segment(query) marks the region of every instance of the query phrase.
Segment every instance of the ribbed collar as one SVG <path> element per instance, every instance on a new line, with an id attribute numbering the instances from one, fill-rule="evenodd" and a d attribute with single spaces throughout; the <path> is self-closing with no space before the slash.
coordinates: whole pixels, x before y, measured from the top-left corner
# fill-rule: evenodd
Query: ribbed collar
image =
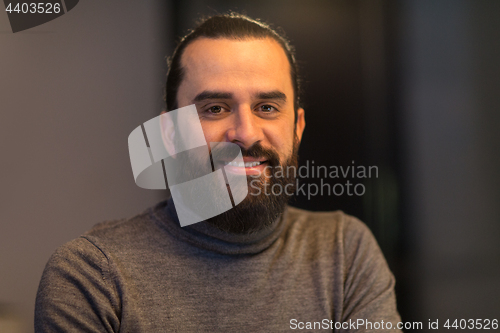
<path id="1" fill-rule="evenodd" d="M 288 207 L 285 211 L 270 227 L 260 231 L 246 235 L 223 232 L 207 222 L 201 222 L 185 227 L 180 226 L 176 211 L 171 198 L 156 205 L 152 210 L 153 217 L 172 234 L 175 238 L 189 243 L 200 248 L 218 253 L 235 255 L 248 254 L 255 254 L 263 251 L 272 245 L 279 237 L 283 231 L 285 224 Z"/>

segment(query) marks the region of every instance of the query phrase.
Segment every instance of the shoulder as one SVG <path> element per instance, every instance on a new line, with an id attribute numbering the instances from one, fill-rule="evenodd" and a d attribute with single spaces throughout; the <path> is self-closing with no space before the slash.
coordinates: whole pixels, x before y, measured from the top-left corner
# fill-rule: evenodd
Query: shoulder
<path id="1" fill-rule="evenodd" d="M 151 213 L 153 207 L 133 217 L 124 219 L 100 222 L 95 225 L 89 230 L 78 237 L 58 247 L 48 261 L 46 268 L 50 270 L 51 268 L 64 269 L 75 269 L 75 267 L 98 267 L 103 270 L 121 257 L 132 259 L 130 258 L 129 253 L 144 253 L 143 249 L 149 244 L 151 239 L 158 236 L 161 232 L 160 228 Z"/>
<path id="2" fill-rule="evenodd" d="M 143 247 L 159 234 L 163 232 L 161 225 L 156 219 L 155 214 L 158 204 L 130 218 L 108 221 L 98 223 L 79 237 L 88 241 L 94 246 L 104 252 L 117 250 L 134 249 L 138 247 Z"/>
<path id="3" fill-rule="evenodd" d="M 52 255 L 46 265 L 39 285 L 35 303 L 35 325 L 36 331 L 73 331 L 84 328 L 89 331 L 109 331 L 102 326 L 104 325 L 115 328 L 119 326 L 119 319 L 116 315 L 120 308 L 120 300 L 116 282 L 115 275 L 110 268 L 110 260 L 106 254 L 84 237 L 79 237 L 59 247 Z M 99 304 L 98 308 L 93 308 L 88 304 Z"/>
<path id="4" fill-rule="evenodd" d="M 71 281 L 92 281 L 91 285 L 98 285 L 100 280 L 110 281 L 114 273 L 113 267 L 119 259 L 116 255 L 122 255 L 126 258 L 129 251 L 134 251 L 139 245 L 138 238 L 147 240 L 148 235 L 156 233 L 154 221 L 149 209 L 131 218 L 112 221 L 107 221 L 99 223 L 80 236 L 58 247 L 49 259 L 44 270 L 40 286 L 40 291 L 52 290 L 55 281 L 65 281 L 69 286 Z"/>
<path id="5" fill-rule="evenodd" d="M 149 231 L 152 226 L 151 209 L 149 209 L 135 216 L 129 218 L 109 221 L 104 221 L 96 224 L 81 236 L 85 238 L 94 237 L 107 238 L 126 237 L 129 235 L 137 235 Z"/>
<path id="6" fill-rule="evenodd" d="M 323 212 L 318 212 L 308 211 L 292 207 L 288 207 L 286 215 L 287 225 L 283 237 L 286 243 L 299 249 L 306 250 L 310 253 L 327 258 L 335 254 L 336 262 L 342 262 L 346 267 L 351 267 L 357 258 L 361 257 L 365 259 L 370 257 L 374 254 L 379 255 L 381 254 L 374 236 L 366 225 L 358 219 L 341 211 Z"/>
<path id="7" fill-rule="evenodd" d="M 290 206 L 287 208 L 287 219 L 289 222 L 291 228 L 297 229 L 307 233 L 325 233 L 330 236 L 333 234 L 341 236 L 343 241 L 351 240 L 369 237 L 373 237 L 368 227 L 356 217 L 349 215 L 340 210 L 336 211 L 309 211 Z"/>

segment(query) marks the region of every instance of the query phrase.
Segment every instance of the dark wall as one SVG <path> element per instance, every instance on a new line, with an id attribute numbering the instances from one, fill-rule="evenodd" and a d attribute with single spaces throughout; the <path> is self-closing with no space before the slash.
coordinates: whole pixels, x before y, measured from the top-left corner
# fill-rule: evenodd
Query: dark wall
<path id="1" fill-rule="evenodd" d="M 400 112 L 404 131 L 404 158 L 405 162 L 407 240 L 411 245 L 407 279 L 413 287 L 414 308 L 411 314 L 423 320 L 438 318 L 442 324 L 448 319 L 497 318 L 500 311 L 500 226 L 499 222 L 500 180 L 500 130 L 499 105 L 500 75 L 500 3 L 496 1 L 415 1 L 404 2 L 400 8 L 401 86 Z"/>
<path id="2" fill-rule="evenodd" d="M 298 62 L 303 79 L 303 105 L 306 111 L 306 127 L 299 153 L 301 166 L 335 166 L 345 168 L 375 166 L 371 179 L 354 177 L 350 171 L 347 177 L 313 177 L 311 172 L 300 180 L 300 184 L 305 184 L 305 188 L 311 188 L 311 196 L 301 194 L 296 197 L 292 204 L 301 208 L 313 210 L 343 210 L 362 219 L 371 227 L 388 256 L 395 253 L 398 230 L 397 218 L 398 214 L 397 145 L 393 137 L 395 132 L 394 115 L 391 95 L 389 91 L 391 68 L 387 64 L 392 46 L 389 31 L 392 23 L 390 15 L 391 7 L 387 1 L 230 1 L 216 0 L 212 1 L 175 1 L 177 33 L 183 36 L 200 16 L 227 12 L 233 10 L 270 23 L 284 31 L 296 49 Z M 337 196 L 331 189 L 330 194 L 320 192 L 323 183 L 329 183 L 331 188 L 339 182 L 345 190 L 341 195 L 341 187 L 336 187 Z M 354 184 L 363 184 L 357 190 L 364 195 L 354 195 Z M 350 196 L 346 191 L 351 185 Z M 317 187 L 318 195 L 312 195 Z"/>
<path id="3" fill-rule="evenodd" d="M 367 1 L 194 1 L 175 1 L 177 34 L 182 36 L 201 14 L 214 14 L 235 10 L 282 27 L 295 46 L 305 82 L 304 104 L 307 124 L 300 150 L 300 162 L 327 166 L 378 165 L 379 177 L 360 181 L 367 187 L 363 196 L 318 195 L 310 198 L 299 196 L 293 205 L 314 210 L 342 210 L 359 217 L 371 228 L 380 244 L 397 279 L 398 305 L 404 320 L 421 320 L 426 328 L 429 320 L 472 318 L 493 318 L 500 309 L 499 234 L 498 205 L 500 188 L 499 165 L 500 120 L 498 116 L 500 83 L 498 74 L 500 9 L 498 1 Z M 318 177 L 300 180 L 308 184 L 320 184 Z M 333 184 L 347 179 L 326 179 Z"/>

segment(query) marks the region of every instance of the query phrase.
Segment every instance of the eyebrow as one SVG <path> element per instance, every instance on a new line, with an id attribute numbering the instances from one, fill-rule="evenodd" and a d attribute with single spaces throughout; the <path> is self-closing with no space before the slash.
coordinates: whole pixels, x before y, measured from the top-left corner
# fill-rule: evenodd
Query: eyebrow
<path id="1" fill-rule="evenodd" d="M 195 96 L 192 102 L 198 102 L 206 100 L 219 99 L 229 99 L 233 98 L 233 94 L 228 92 L 216 91 L 204 91 Z M 269 100 L 279 100 L 284 103 L 287 101 L 286 94 L 278 90 L 266 92 L 259 92 L 253 96 L 258 99 Z"/>
<path id="2" fill-rule="evenodd" d="M 204 100 L 217 99 L 230 99 L 234 96 L 232 95 L 234 94 L 226 92 L 210 91 L 204 91 L 199 94 L 192 100 L 195 102 L 199 102 Z"/>
<path id="3" fill-rule="evenodd" d="M 284 103 L 287 101 L 286 94 L 278 90 L 274 90 L 276 91 L 264 92 L 257 93 L 256 96 L 258 99 L 271 100 L 279 100 L 283 102 Z"/>

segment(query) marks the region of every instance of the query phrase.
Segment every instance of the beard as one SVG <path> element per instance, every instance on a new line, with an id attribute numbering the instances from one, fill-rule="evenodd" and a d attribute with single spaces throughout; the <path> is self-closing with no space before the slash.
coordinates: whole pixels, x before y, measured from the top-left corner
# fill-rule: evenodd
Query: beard
<path id="1" fill-rule="evenodd" d="M 182 199 L 180 203 L 174 200 L 175 205 L 181 207 L 184 203 L 188 210 L 192 209 L 199 212 L 222 212 L 204 221 L 227 233 L 250 234 L 270 227 L 282 214 L 289 200 L 295 191 L 295 183 L 298 160 L 298 151 L 299 141 L 295 136 L 291 153 L 282 161 L 277 152 L 271 148 L 264 148 L 261 144 L 257 143 L 246 149 L 235 145 L 229 146 L 222 144 L 213 146 L 209 154 L 205 146 L 188 150 L 178 154 L 173 158 L 169 158 L 164 160 L 169 186 L 184 183 L 211 173 L 214 169 L 224 169 L 224 161 L 232 161 L 241 150 L 242 157 L 249 157 L 266 161 L 267 166 L 260 175 L 246 175 L 246 183 L 232 188 L 233 192 L 227 182 L 228 175 L 225 175 L 226 181 L 221 184 L 217 179 L 207 180 L 206 186 L 210 189 L 208 193 L 200 193 L 200 189 L 195 186 L 187 186 L 179 193 Z M 203 198 L 220 198 L 221 193 L 229 193 L 234 206 L 226 211 L 223 200 L 203 200 Z M 242 201 L 235 205 L 233 200 L 242 194 L 237 192 L 248 189 L 246 196 Z M 294 170 L 290 174 L 289 169 Z M 195 203 L 194 207 L 189 205 Z"/>
<path id="2" fill-rule="evenodd" d="M 281 161 L 278 154 L 273 148 L 265 148 L 259 143 L 257 143 L 247 149 L 241 147 L 242 157 L 262 158 L 266 160 L 268 165 L 263 173 L 255 176 L 251 175 L 247 175 L 248 194 L 245 199 L 231 209 L 221 214 L 206 220 L 206 222 L 225 232 L 240 234 L 250 234 L 271 227 L 284 211 L 287 203 L 295 191 L 295 186 L 296 172 L 298 164 L 298 138 L 295 137 L 291 154 L 285 160 Z M 227 190 L 231 193 L 229 186 Z M 293 172 L 287 172 L 291 169 Z"/>

